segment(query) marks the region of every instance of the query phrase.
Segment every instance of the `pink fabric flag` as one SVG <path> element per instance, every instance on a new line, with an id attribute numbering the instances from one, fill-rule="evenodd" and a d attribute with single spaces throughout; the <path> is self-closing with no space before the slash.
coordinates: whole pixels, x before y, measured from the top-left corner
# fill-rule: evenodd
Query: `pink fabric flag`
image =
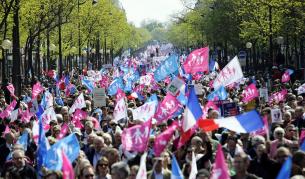
<path id="1" fill-rule="evenodd" d="M 15 89 L 13 85 L 14 84 L 9 84 L 7 87 L 7 88 L 9 91 L 11 96 L 14 96 Z"/>
<path id="2" fill-rule="evenodd" d="M 304 142 L 305 138 L 305 129 L 302 129 L 300 134 L 300 138 L 299 141 L 300 139 L 300 144 L 302 144 Z"/>
<path id="3" fill-rule="evenodd" d="M 288 90 L 284 89 L 282 91 L 274 93 L 269 97 L 269 103 L 272 103 L 274 100 L 274 102 L 279 103 L 280 101 L 284 101 L 285 99 L 286 94 L 287 96 L 287 91 Z"/>
<path id="4" fill-rule="evenodd" d="M 172 81 L 171 80 L 170 77 L 166 77 L 164 80 L 165 83 L 168 84 Z"/>
<path id="5" fill-rule="evenodd" d="M 192 136 L 196 131 L 197 127 L 198 128 L 197 124 L 195 125 L 190 129 L 186 131 L 185 132 L 181 126 L 181 128 L 180 133 L 181 131 L 181 135 L 180 136 L 176 147 L 179 149 L 180 148 L 187 143 Z"/>
<path id="6" fill-rule="evenodd" d="M 2 134 L 2 138 L 3 137 L 8 133 L 11 131 L 8 125 L 7 124 L 5 130 Z"/>
<path id="7" fill-rule="evenodd" d="M 151 122 L 152 120 L 151 119 L 140 125 L 136 125 L 132 127 L 125 129 L 124 130 L 122 133 L 121 138 L 123 149 L 126 151 L 143 152 L 147 149 L 147 145 L 149 140 L 151 126 Z"/>
<path id="8" fill-rule="evenodd" d="M 290 81 L 290 76 L 289 71 L 285 71 L 285 72 L 282 76 L 281 82 L 285 83 Z"/>
<path id="9" fill-rule="evenodd" d="M 202 119 L 205 119 L 208 115 L 208 111 L 209 109 L 213 109 L 218 111 L 219 109 L 215 104 L 213 101 L 208 101 L 208 102 L 205 106 L 202 111 L 203 111 L 203 114 Z"/>
<path id="10" fill-rule="evenodd" d="M 137 85 L 133 88 L 133 92 L 136 92 L 142 94 L 143 91 L 145 86 L 144 84 L 140 84 L 142 85 Z"/>
<path id="11" fill-rule="evenodd" d="M 200 80 L 203 75 L 202 73 L 200 74 L 201 73 L 197 73 L 193 75 L 193 80 Z"/>
<path id="12" fill-rule="evenodd" d="M 211 178 L 216 179 L 230 179 L 229 170 L 226 162 L 224 156 L 222 149 L 222 147 L 219 143 L 218 146 L 215 159 L 215 163 L 213 164 L 213 168 L 211 174 Z"/>
<path id="13" fill-rule="evenodd" d="M 37 96 L 44 90 L 41 84 L 39 83 L 41 82 L 37 82 L 33 87 L 32 92 L 32 100 L 36 99 Z"/>
<path id="14" fill-rule="evenodd" d="M 266 115 L 264 118 L 263 116 L 264 127 L 263 128 L 252 133 L 251 134 L 252 136 L 257 135 L 262 135 L 260 136 L 268 135 L 269 131 L 269 129 L 268 125 L 269 127 Z"/>
<path id="15" fill-rule="evenodd" d="M 194 74 L 197 72 L 202 72 L 209 71 L 209 47 L 205 47 L 205 48 L 198 49 L 190 53 L 186 60 L 184 61 L 183 65 L 184 69 L 187 74 Z"/>
<path id="16" fill-rule="evenodd" d="M 104 75 L 106 76 L 102 76 L 101 80 L 99 81 L 100 85 L 100 87 L 104 88 L 108 88 L 109 84 L 110 84 L 110 80 L 109 80 L 108 76 Z"/>
<path id="17" fill-rule="evenodd" d="M 0 113 L 0 118 L 4 119 L 5 118 L 10 116 L 12 111 L 13 111 L 17 103 L 17 101 L 15 100 L 13 101 L 12 101 L 10 105 L 6 107 L 6 109 Z"/>
<path id="18" fill-rule="evenodd" d="M 75 178 L 74 171 L 74 170 L 70 161 L 62 149 L 62 167 L 63 179 L 73 179 Z"/>
<path id="19" fill-rule="evenodd" d="M 169 141 L 170 143 L 172 136 L 175 131 L 179 126 L 178 127 L 178 122 L 174 121 L 176 122 L 171 123 L 173 124 L 163 132 L 160 134 L 155 138 L 154 147 L 153 146 L 154 152 L 156 157 L 159 157 L 160 155 L 166 147 Z"/>
<path id="20" fill-rule="evenodd" d="M 21 113 L 21 121 L 25 122 L 26 123 L 30 122 L 31 117 L 35 115 L 32 113 L 27 109 L 26 111 L 25 109 L 25 111 Z"/>
<path id="21" fill-rule="evenodd" d="M 163 100 L 159 105 L 155 114 L 155 116 L 154 116 L 158 123 L 162 122 L 162 121 L 167 119 L 171 117 L 179 108 L 181 105 L 177 99 L 173 96 L 171 94 L 167 93 L 167 94 Z"/>
<path id="22" fill-rule="evenodd" d="M 257 89 L 255 85 L 256 84 L 251 83 L 253 84 L 251 84 L 248 86 L 246 88 L 243 92 L 242 97 L 243 95 L 243 102 L 247 103 L 248 102 L 254 99 L 259 96 L 258 90 Z"/>
<path id="23" fill-rule="evenodd" d="M 64 136 L 65 138 L 65 136 L 68 132 L 69 128 L 67 124 L 65 122 L 61 127 L 60 133 L 57 138 L 57 140 L 59 140 L 63 138 Z"/>
<path id="24" fill-rule="evenodd" d="M 118 88 L 116 96 L 116 102 L 117 102 L 125 97 L 125 93 L 119 88 Z"/>
<path id="25" fill-rule="evenodd" d="M 71 114 L 77 109 L 81 109 L 86 107 L 86 105 L 83 93 L 81 93 L 78 97 L 74 102 L 74 103 L 71 107 L 69 111 L 70 115 Z"/>

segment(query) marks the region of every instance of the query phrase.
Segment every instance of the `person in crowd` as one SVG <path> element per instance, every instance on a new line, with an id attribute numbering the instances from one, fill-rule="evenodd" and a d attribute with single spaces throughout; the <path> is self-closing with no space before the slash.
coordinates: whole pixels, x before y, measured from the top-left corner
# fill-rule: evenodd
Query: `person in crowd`
<path id="1" fill-rule="evenodd" d="M 248 155 L 243 152 L 239 152 L 241 153 L 237 153 L 234 157 L 234 166 L 236 173 L 235 175 L 230 178 L 235 179 L 258 179 L 259 177 L 253 174 L 247 172 L 250 162 Z"/>

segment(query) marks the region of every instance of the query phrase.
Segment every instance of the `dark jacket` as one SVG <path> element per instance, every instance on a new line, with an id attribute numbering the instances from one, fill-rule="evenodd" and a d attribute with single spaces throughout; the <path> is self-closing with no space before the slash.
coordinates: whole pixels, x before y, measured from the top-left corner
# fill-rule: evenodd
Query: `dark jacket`
<path id="1" fill-rule="evenodd" d="M 251 162 L 248 168 L 248 172 L 254 174 L 259 177 L 261 177 L 265 179 L 274 178 L 277 176 L 278 171 L 278 167 L 279 167 L 277 163 L 269 158 L 267 154 L 263 154 L 260 161 L 259 162 L 256 156 Z"/>

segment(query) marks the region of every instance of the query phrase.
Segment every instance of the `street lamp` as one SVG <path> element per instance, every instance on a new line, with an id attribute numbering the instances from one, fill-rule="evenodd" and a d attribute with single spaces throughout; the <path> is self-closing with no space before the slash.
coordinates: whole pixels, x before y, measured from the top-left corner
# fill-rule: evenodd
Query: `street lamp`
<path id="1" fill-rule="evenodd" d="M 252 43 L 251 42 L 247 42 L 246 44 L 247 52 L 246 65 L 248 71 L 249 68 L 249 60 L 251 63 L 251 53 Z"/>
<path id="2" fill-rule="evenodd" d="M 50 43 L 50 47 L 49 47 L 51 52 L 51 56 L 50 61 L 52 61 L 53 55 L 53 53 L 56 49 L 56 45 L 52 43 L 51 45 Z M 51 62 L 47 62 L 49 63 L 49 67 L 51 70 Z"/>
<path id="3" fill-rule="evenodd" d="M 10 48 L 11 50 L 12 44 L 12 42 L 10 40 L 7 39 L 3 40 L 3 41 L 1 45 L 4 50 L 4 55 L 2 63 L 2 77 L 3 79 L 6 78 L 6 70 L 4 70 L 8 67 L 6 65 L 7 57 L 7 53 Z"/>

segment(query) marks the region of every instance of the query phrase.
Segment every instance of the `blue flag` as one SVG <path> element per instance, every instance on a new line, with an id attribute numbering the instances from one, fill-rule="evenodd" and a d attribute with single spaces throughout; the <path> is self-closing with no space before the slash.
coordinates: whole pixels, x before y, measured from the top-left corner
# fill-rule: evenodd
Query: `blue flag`
<path id="1" fill-rule="evenodd" d="M 300 150 L 305 151 L 305 140 L 304 140 L 300 147 Z"/>
<path id="2" fill-rule="evenodd" d="M 116 94 L 117 93 L 117 89 L 119 88 L 123 90 L 124 88 L 124 86 L 122 78 L 115 78 L 109 86 L 108 89 L 108 95 L 112 95 L 111 96 Z"/>
<path id="3" fill-rule="evenodd" d="M 125 81 L 125 85 L 124 90 L 125 92 L 129 92 L 132 91 L 132 84 L 133 84 L 132 80 L 128 79 L 129 80 Z"/>
<path id="4" fill-rule="evenodd" d="M 208 100 L 215 100 L 215 98 L 218 100 L 225 100 L 228 96 L 228 95 L 224 87 L 222 85 L 221 87 L 209 94 L 207 97 Z"/>
<path id="5" fill-rule="evenodd" d="M 66 75 L 64 80 L 65 86 L 68 86 L 70 83 L 70 79 L 69 75 Z"/>
<path id="6" fill-rule="evenodd" d="M 22 135 L 21 135 L 16 143 L 22 145 L 25 152 L 27 150 L 28 142 L 28 132 L 26 131 L 24 131 Z"/>
<path id="7" fill-rule="evenodd" d="M 180 168 L 177 161 L 175 156 L 173 154 L 172 156 L 172 166 L 171 170 L 172 174 L 171 175 L 171 179 L 183 179 L 184 177 Z"/>
<path id="8" fill-rule="evenodd" d="M 61 170 L 62 166 L 61 151 L 63 150 L 67 156 L 70 161 L 72 162 L 78 157 L 80 150 L 80 148 L 78 140 L 75 134 L 73 133 L 57 142 L 53 145 L 52 146 L 45 155 L 46 158 L 45 159 L 43 162 L 45 167 L 50 170 Z"/>
<path id="9" fill-rule="evenodd" d="M 91 92 L 89 93 L 93 92 L 94 88 L 94 84 L 92 83 L 93 82 L 87 79 L 82 79 L 82 85 L 86 86 L 86 88 Z"/>
<path id="10" fill-rule="evenodd" d="M 39 136 L 38 141 L 37 158 L 37 168 L 39 172 L 43 164 L 46 157 L 46 154 L 48 150 L 49 146 L 49 145 L 48 141 L 45 135 L 44 129 L 43 128 L 42 119 L 39 119 Z"/>
<path id="11" fill-rule="evenodd" d="M 147 100 L 146 102 L 149 102 L 158 101 L 157 95 L 156 94 L 152 94 Z"/>
<path id="12" fill-rule="evenodd" d="M 169 75 L 173 73 L 176 73 L 179 69 L 178 60 L 178 56 L 176 55 L 171 55 L 171 56 L 166 59 L 166 60 L 161 63 L 154 73 L 154 77 L 157 82 L 158 82 L 164 79 Z"/>
<path id="13" fill-rule="evenodd" d="M 38 109 L 36 113 L 36 117 L 37 115 L 38 119 L 41 118 L 41 117 L 44 112 L 44 110 L 42 106 L 40 105 L 39 104 Z"/>
<path id="14" fill-rule="evenodd" d="M 292 164 L 292 160 L 290 156 L 284 163 L 282 166 L 282 167 L 276 179 L 289 179 L 290 177 Z"/>
<path id="15" fill-rule="evenodd" d="M 55 100 L 56 104 L 60 106 L 64 106 L 64 105 L 63 101 L 61 97 L 56 97 Z"/>

